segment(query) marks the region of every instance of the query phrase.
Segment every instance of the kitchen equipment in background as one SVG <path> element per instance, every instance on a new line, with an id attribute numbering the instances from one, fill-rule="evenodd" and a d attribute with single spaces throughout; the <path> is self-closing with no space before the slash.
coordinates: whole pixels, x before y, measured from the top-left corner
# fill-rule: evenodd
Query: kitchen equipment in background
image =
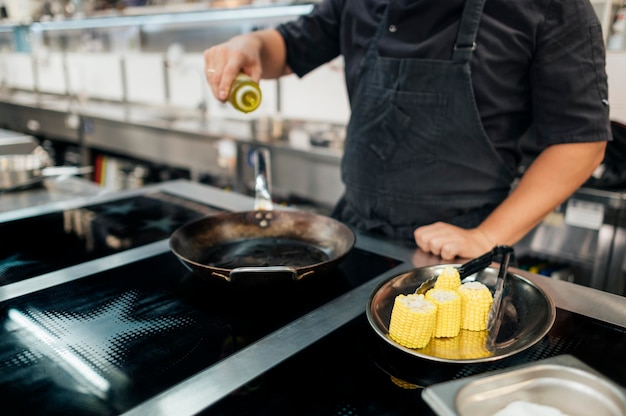
<path id="1" fill-rule="evenodd" d="M 621 268 L 626 251 L 625 226 L 626 199 L 623 192 L 613 191 L 585 187 L 579 189 L 564 203 L 544 218 L 540 224 L 515 245 L 516 258 L 519 268 L 533 272 L 624 296 L 625 282 L 624 273 Z"/>
<path id="2" fill-rule="evenodd" d="M 8 189 L 16 187 L 28 182 L 35 177 L 41 175 L 43 169 L 51 166 L 53 162 L 48 153 L 31 138 L 25 137 L 17 140 L 9 139 L 2 140 L 5 145 L 0 146 L 2 149 L 2 154 L 0 154 L 0 189 Z"/>
<path id="3" fill-rule="evenodd" d="M 501 360 L 519 353 L 531 347 L 542 339 L 552 326 L 556 315 L 556 309 L 553 301 L 539 288 L 523 277 L 509 272 L 502 296 L 501 318 L 498 326 L 494 327 L 495 333 L 490 333 L 481 340 L 479 346 L 492 354 L 475 358 L 464 358 L 460 351 L 466 346 L 463 339 L 448 343 L 451 349 L 438 349 L 434 348 L 410 349 L 396 343 L 388 336 L 390 320 L 395 298 L 400 294 L 414 293 L 420 284 L 434 275 L 439 275 L 446 265 L 437 265 L 417 269 L 392 277 L 377 287 L 369 298 L 366 308 L 367 319 L 378 337 L 396 349 L 419 359 L 447 363 L 477 363 Z M 485 284 L 491 291 L 495 290 L 499 269 L 490 267 L 476 274 L 475 280 Z M 458 351 L 454 351 L 457 344 Z"/>
<path id="4" fill-rule="evenodd" d="M 149 165 L 123 158 L 102 154 L 95 156 L 95 164 L 94 181 L 104 188 L 112 190 L 135 189 L 142 187 L 146 184 L 151 173 Z"/>
<path id="5" fill-rule="evenodd" d="M 0 156 L 20 154 L 28 154 L 34 151 L 39 146 L 39 142 L 35 137 L 21 133 L 3 129 L 0 129 Z"/>
<path id="6" fill-rule="evenodd" d="M 33 217 L 0 223 L 0 235 L 11 236 L 11 239 L 0 239 L 0 286 L 22 281 L 37 275 L 49 273 L 84 262 L 168 238 L 173 230 L 185 223 L 208 214 L 219 212 L 218 209 L 160 192 L 101 202 Z M 31 233 L 23 230 L 39 230 L 35 239 Z"/>
<path id="7" fill-rule="evenodd" d="M 93 170 L 93 167 L 89 166 L 80 167 L 76 166 L 52 166 L 41 169 L 36 175 L 25 178 L 21 178 L 10 185 L 6 186 L 0 188 L 0 193 L 14 192 L 27 189 L 41 183 L 46 179 L 57 178 L 61 180 L 65 177 L 70 176 L 90 174 Z"/>
<path id="8" fill-rule="evenodd" d="M 28 188 L 43 182 L 46 178 L 80 175 L 91 173 L 93 169 L 89 166 L 82 167 L 72 166 L 53 166 L 54 162 L 52 155 L 32 136 L 21 136 L 16 133 L 15 137 L 8 134 L 0 137 L 0 192 L 12 192 Z"/>

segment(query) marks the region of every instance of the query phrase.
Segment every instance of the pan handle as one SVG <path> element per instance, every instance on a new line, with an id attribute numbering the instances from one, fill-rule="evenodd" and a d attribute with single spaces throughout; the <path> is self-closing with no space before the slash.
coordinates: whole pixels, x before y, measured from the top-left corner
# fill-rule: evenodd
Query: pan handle
<path id="1" fill-rule="evenodd" d="M 266 267 L 244 267 L 234 268 L 229 275 L 231 283 L 242 283 L 247 285 L 262 281 L 293 281 L 297 280 L 297 272 L 294 268 L 286 266 L 270 266 Z"/>
<path id="2" fill-rule="evenodd" d="M 270 190 L 270 182 L 269 149 L 256 149 L 253 153 L 253 159 L 255 171 L 255 198 L 254 209 L 257 210 L 273 211 L 273 205 Z"/>

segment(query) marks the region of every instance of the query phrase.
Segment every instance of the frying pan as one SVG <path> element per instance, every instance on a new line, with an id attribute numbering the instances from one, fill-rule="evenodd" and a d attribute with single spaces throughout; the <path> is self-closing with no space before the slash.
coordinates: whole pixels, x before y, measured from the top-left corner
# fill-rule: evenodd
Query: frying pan
<path id="1" fill-rule="evenodd" d="M 257 150 L 254 154 L 256 185 L 255 210 L 251 211 L 215 214 L 187 223 L 176 230 L 170 237 L 170 248 L 184 265 L 200 277 L 256 286 L 279 281 L 297 281 L 314 274 L 318 274 L 336 266 L 351 250 L 355 243 L 355 236 L 351 229 L 344 224 L 328 217 L 308 212 L 291 210 L 273 210 L 267 183 L 268 174 L 265 154 Z"/>

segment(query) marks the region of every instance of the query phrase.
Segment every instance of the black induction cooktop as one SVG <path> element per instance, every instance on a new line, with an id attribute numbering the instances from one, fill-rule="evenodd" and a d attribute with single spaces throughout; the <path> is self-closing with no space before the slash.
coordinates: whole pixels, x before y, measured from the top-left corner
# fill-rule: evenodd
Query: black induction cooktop
<path id="1" fill-rule="evenodd" d="M 382 342 L 370 327 L 364 314 L 311 346 L 209 408 L 202 414 L 216 416 L 286 416 L 290 415 L 313 416 L 381 416 L 427 416 L 436 414 L 421 398 L 422 388 L 437 383 L 523 364 L 562 354 L 571 354 L 622 386 L 626 386 L 626 364 L 623 357 L 626 346 L 626 331 L 622 328 L 557 308 L 557 319 L 550 332 L 538 344 L 516 355 L 499 361 L 467 365 L 429 362 L 401 352 Z"/>
<path id="2" fill-rule="evenodd" d="M 0 304 L 0 402 L 10 405 L 16 415 L 35 415 L 115 415 L 125 411 L 228 356 L 262 337 L 398 264 L 395 260 L 354 248 L 336 269 L 290 284 L 249 289 L 218 280 L 204 279 L 193 274 L 169 251 L 159 255 L 16 298 Z"/>
<path id="3" fill-rule="evenodd" d="M 218 209 L 161 192 L 153 193 L 105 202 L 2 223 L 0 223 L 0 286 L 19 281 L 167 238 L 178 227 L 189 221 L 202 216 L 218 212 Z"/>

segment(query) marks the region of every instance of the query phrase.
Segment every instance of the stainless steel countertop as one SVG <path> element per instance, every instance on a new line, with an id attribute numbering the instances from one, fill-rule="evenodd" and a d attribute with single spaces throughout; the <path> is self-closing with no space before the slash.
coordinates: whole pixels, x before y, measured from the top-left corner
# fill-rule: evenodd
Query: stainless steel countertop
<path id="1" fill-rule="evenodd" d="M 131 410 L 126 414 L 133 415 L 191 415 L 209 407 L 239 387 L 252 380 L 363 313 L 369 296 L 378 285 L 395 275 L 414 268 L 442 263 L 440 258 L 424 253 L 412 244 L 377 238 L 358 233 L 356 247 L 398 259 L 405 262 L 293 322 Z M 556 280 L 514 268 L 510 271 L 525 277 L 543 290 L 554 302 L 557 307 L 626 328 L 626 298 L 564 281 Z M 31 292 L 83 277 L 95 272 L 110 269 L 126 263 L 137 261 L 169 250 L 168 240 L 163 240 L 152 244 L 9 285 L 0 288 L 0 302 Z M 230 210 L 237 211 L 249 210 L 253 205 L 253 198 L 188 181 L 172 181 L 135 190 L 93 195 L 87 200 L 91 203 L 144 193 L 156 189 Z M 62 203 L 45 204 L 26 210 L 0 213 L 0 221 L 56 210 L 61 206 L 78 206 L 86 200 L 68 200 Z"/>

